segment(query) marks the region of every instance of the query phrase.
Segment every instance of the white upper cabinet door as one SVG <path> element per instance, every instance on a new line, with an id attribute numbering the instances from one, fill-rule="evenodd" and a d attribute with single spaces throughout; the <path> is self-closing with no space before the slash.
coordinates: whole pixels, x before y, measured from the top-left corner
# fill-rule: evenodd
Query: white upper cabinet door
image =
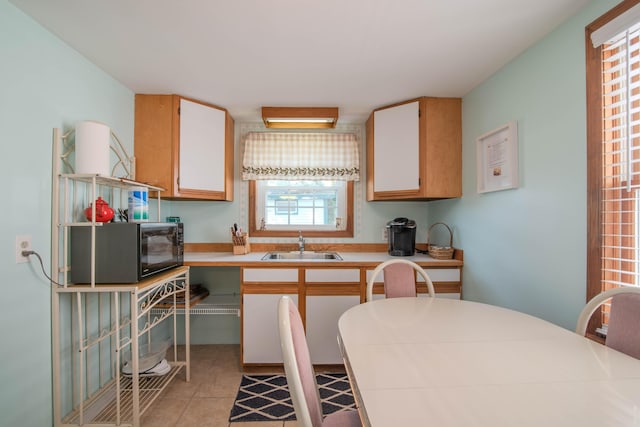
<path id="1" fill-rule="evenodd" d="M 380 108 L 373 111 L 366 123 L 367 135 L 366 153 L 367 159 L 367 200 L 434 200 L 462 196 L 462 151 L 461 98 L 449 98 L 419 97 L 421 98 Z"/>
<path id="2" fill-rule="evenodd" d="M 374 148 L 374 191 L 419 190 L 419 162 L 420 158 L 419 129 L 419 101 L 379 110 L 374 112 L 374 128 L 373 132 L 375 137 Z"/>
<path id="3" fill-rule="evenodd" d="M 180 99 L 180 149 L 179 154 L 180 188 L 187 189 L 225 192 L 225 126 L 226 114 L 223 110 L 182 99 Z"/>

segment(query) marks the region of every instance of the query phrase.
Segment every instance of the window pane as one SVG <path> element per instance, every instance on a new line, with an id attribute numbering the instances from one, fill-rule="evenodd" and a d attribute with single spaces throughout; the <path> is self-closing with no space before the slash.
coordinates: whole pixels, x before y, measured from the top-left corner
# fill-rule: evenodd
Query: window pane
<path id="1" fill-rule="evenodd" d="M 602 246 L 601 285 L 603 290 L 621 286 L 638 286 L 638 253 L 640 249 L 638 235 L 640 169 L 638 167 L 640 140 L 637 134 L 637 129 L 640 124 L 640 117 L 637 111 L 640 91 L 637 84 L 638 78 L 637 74 L 639 46 L 637 34 L 623 33 L 620 38 L 623 42 L 617 42 L 604 48 L 602 62 L 602 119 L 603 123 L 602 170 L 602 206 L 601 210 L 602 226 Z"/>
<path id="2" fill-rule="evenodd" d="M 345 210 L 344 202 L 346 183 L 342 181 L 296 181 L 268 180 L 266 181 L 258 181 L 259 200 L 263 200 L 262 209 L 259 202 L 257 208 L 259 218 L 265 218 L 265 226 L 290 226 L 294 228 L 298 227 L 327 229 L 336 227 L 336 219 L 345 216 L 340 210 Z"/>
<path id="3" fill-rule="evenodd" d="M 587 62 L 588 100 L 591 93 L 602 99 L 596 109 L 596 103 L 589 102 L 587 106 L 589 121 L 593 123 L 588 129 L 588 159 L 598 159 L 598 162 L 588 163 L 590 172 L 596 163 L 600 163 L 599 179 L 588 178 L 589 205 L 588 218 L 589 223 L 598 222 L 598 226 L 588 228 L 588 291 L 587 295 L 589 299 L 602 291 L 623 286 L 638 286 L 640 281 L 639 259 L 640 255 L 640 123 L 640 40 L 636 27 L 603 44 L 601 51 L 588 44 L 590 58 Z M 606 304 L 601 311 L 601 323 L 606 324 L 609 310 Z M 596 264 L 599 269 L 589 267 Z M 599 192 L 599 197 L 591 196 Z"/>

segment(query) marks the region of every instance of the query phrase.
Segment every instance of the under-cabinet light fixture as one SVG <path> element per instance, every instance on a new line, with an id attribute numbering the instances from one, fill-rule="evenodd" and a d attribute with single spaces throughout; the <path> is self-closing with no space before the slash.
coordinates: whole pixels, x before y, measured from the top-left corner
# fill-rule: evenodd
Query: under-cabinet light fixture
<path id="1" fill-rule="evenodd" d="M 285 129 L 304 128 L 335 128 L 338 118 L 338 107 L 262 107 L 262 118 L 267 128 L 281 128 Z"/>

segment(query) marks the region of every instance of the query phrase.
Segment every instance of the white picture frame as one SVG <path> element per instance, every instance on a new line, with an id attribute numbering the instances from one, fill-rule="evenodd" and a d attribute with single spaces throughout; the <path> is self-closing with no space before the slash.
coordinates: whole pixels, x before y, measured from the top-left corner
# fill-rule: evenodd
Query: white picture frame
<path id="1" fill-rule="evenodd" d="M 518 155 L 518 142 L 517 121 L 512 121 L 500 127 L 477 138 L 476 142 L 477 162 L 477 192 L 482 193 L 517 188 L 519 184 Z"/>

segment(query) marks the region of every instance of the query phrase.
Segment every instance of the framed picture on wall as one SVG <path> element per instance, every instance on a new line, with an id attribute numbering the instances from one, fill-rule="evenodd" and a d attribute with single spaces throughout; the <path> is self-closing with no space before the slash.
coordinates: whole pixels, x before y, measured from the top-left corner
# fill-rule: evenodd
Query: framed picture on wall
<path id="1" fill-rule="evenodd" d="M 500 127 L 477 138 L 476 142 L 477 154 L 477 192 L 480 193 L 517 188 L 518 184 L 518 142 L 517 123 L 514 120 Z"/>

